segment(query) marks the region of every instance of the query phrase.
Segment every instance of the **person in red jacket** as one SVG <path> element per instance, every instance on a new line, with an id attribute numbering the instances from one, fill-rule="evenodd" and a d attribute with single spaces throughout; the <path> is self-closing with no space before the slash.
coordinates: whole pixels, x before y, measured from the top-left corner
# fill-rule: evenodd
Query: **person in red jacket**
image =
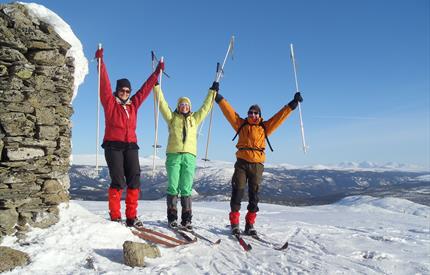
<path id="1" fill-rule="evenodd" d="M 137 212 L 138 200 L 140 192 L 140 168 L 138 156 L 138 149 L 136 131 L 137 113 L 138 109 L 150 93 L 157 80 L 161 70 L 164 70 L 164 63 L 160 62 L 155 70 L 137 92 L 131 97 L 131 85 L 129 80 L 125 78 L 117 80 L 115 92 L 113 94 L 107 71 L 103 59 L 103 48 L 96 51 L 96 57 L 100 64 L 100 97 L 101 103 L 104 109 L 105 119 L 105 133 L 102 146 L 105 152 L 105 158 L 108 166 L 111 182 L 108 192 L 109 210 L 110 217 L 112 221 L 121 221 L 120 201 L 123 189 L 127 186 L 126 201 L 126 225 L 138 227 L 143 225 L 141 221 L 137 218 Z"/>

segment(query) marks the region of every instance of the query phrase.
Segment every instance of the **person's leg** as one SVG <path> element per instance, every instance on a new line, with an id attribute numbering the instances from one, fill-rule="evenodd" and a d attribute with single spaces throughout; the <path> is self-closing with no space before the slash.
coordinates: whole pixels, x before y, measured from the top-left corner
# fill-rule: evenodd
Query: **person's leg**
<path id="1" fill-rule="evenodd" d="M 192 229 L 191 223 L 192 219 L 192 206 L 191 199 L 193 182 L 195 173 L 196 159 L 194 155 L 186 153 L 187 154 L 182 154 L 182 159 L 181 164 L 179 184 L 179 191 L 181 198 L 181 205 L 182 209 L 181 220 L 181 224 L 186 227 L 190 230 Z"/>
<path id="2" fill-rule="evenodd" d="M 166 159 L 166 168 L 168 180 L 167 195 L 166 199 L 167 207 L 167 217 L 169 225 L 173 227 L 177 226 L 177 203 L 178 189 L 180 174 L 180 169 L 181 155 L 179 154 L 168 153 Z"/>
<path id="3" fill-rule="evenodd" d="M 180 171 L 181 155 L 179 154 L 169 153 L 167 154 L 166 163 L 166 168 L 168 180 L 167 194 L 174 195 L 172 196 L 177 196 L 178 194 L 178 187 L 179 183 Z"/>
<path id="4" fill-rule="evenodd" d="M 232 179 L 232 190 L 230 203 L 231 211 L 229 214 L 229 216 L 232 232 L 234 234 L 239 233 L 239 222 L 241 203 L 244 194 L 244 190 L 246 183 L 247 179 L 246 174 L 246 161 L 238 159 L 235 164 L 235 168 L 234 173 Z"/>
<path id="5" fill-rule="evenodd" d="M 254 227 L 255 222 L 257 214 L 259 210 L 258 206 L 259 200 L 259 193 L 260 185 L 262 181 L 262 176 L 264 169 L 264 165 L 260 163 L 253 163 L 249 165 L 248 174 L 248 192 L 249 202 L 247 207 L 248 211 L 245 220 L 246 220 L 245 233 L 251 235 L 256 235 L 257 233 Z"/>
<path id="6" fill-rule="evenodd" d="M 191 230 L 192 230 L 192 224 L 191 226 L 192 216 L 192 203 L 191 196 L 184 196 L 186 197 L 181 196 L 181 205 L 182 209 L 181 220 L 181 225 L 185 227 L 186 229 Z"/>
<path id="7" fill-rule="evenodd" d="M 140 194 L 140 168 L 137 149 L 128 149 L 124 151 L 124 166 L 126 182 L 127 186 L 126 203 L 126 216 L 128 224 L 134 224 L 137 218 L 137 213 L 138 201 Z"/>
<path id="8" fill-rule="evenodd" d="M 122 189 L 110 188 L 109 187 L 108 194 L 108 203 L 110 219 L 113 221 L 121 221 L 120 201 L 122 193 Z"/>
<path id="9" fill-rule="evenodd" d="M 123 155 L 121 150 L 115 150 L 110 147 L 106 147 L 104 153 L 105 151 L 105 158 L 108 166 L 109 172 L 111 178 L 111 182 L 110 187 L 108 191 L 108 202 L 109 212 L 111 220 L 117 221 L 121 221 L 121 216 L 120 205 L 122 190 L 125 186 L 124 172 L 123 165 Z"/>
<path id="10" fill-rule="evenodd" d="M 170 227 L 177 227 L 177 218 L 178 220 L 177 212 L 177 197 L 178 196 L 174 195 L 167 194 L 166 200 L 167 202 L 167 215 L 168 223 Z"/>

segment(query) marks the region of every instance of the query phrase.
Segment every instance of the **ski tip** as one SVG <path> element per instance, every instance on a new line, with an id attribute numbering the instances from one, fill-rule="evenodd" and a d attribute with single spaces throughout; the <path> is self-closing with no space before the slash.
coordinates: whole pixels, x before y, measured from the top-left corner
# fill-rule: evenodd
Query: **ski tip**
<path id="1" fill-rule="evenodd" d="M 287 249 L 289 244 L 288 241 L 281 247 L 280 248 L 276 248 L 276 250 L 280 250 L 279 251 Z"/>

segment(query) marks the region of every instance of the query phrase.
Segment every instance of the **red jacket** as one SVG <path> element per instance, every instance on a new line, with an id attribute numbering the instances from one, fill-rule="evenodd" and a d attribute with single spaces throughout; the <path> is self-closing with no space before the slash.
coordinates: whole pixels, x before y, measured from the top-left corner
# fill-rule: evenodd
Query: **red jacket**
<path id="1" fill-rule="evenodd" d="M 137 115 L 138 108 L 148 96 L 158 79 L 158 73 L 153 73 L 142 86 L 130 99 L 130 103 L 125 105 L 120 104 L 116 99 L 112 92 L 112 90 L 106 67 L 102 58 L 101 61 L 100 84 L 100 99 L 104 109 L 105 119 L 105 133 L 103 141 L 117 141 L 129 143 L 137 143 L 136 129 Z"/>

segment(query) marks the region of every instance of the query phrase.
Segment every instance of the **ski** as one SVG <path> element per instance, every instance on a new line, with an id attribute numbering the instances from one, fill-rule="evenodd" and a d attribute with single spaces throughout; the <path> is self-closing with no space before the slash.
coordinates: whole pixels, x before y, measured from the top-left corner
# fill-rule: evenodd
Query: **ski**
<path id="1" fill-rule="evenodd" d="M 244 239 L 242 238 L 240 234 L 233 234 L 233 235 L 237 240 L 241 246 L 245 251 L 249 251 L 253 248 L 252 247 L 250 244 L 246 243 Z"/>
<path id="2" fill-rule="evenodd" d="M 148 228 L 144 227 L 135 227 L 133 228 L 141 232 L 152 234 L 165 239 L 176 243 L 180 245 L 190 243 L 187 241 L 181 240 L 168 235 L 153 229 Z"/>
<path id="3" fill-rule="evenodd" d="M 193 230 L 187 230 L 187 229 L 182 227 L 178 227 L 179 230 L 189 233 L 195 236 L 196 238 L 201 239 L 206 241 L 212 245 L 215 245 L 220 244 L 221 240 L 221 239 L 214 241 L 208 238 Z"/>
<path id="4" fill-rule="evenodd" d="M 171 228 L 173 227 L 167 227 L 171 230 L 179 235 L 183 238 L 189 243 L 195 242 L 197 241 L 197 237 L 195 235 L 194 238 L 190 237 L 187 233 L 184 233 L 186 232 L 182 230 L 177 227 Z"/>
<path id="5" fill-rule="evenodd" d="M 141 231 L 137 231 L 132 229 L 131 232 L 138 237 L 146 241 L 148 241 L 155 244 L 160 244 L 165 246 L 169 248 L 172 248 L 180 245 L 182 244 L 174 244 L 168 241 L 164 240 L 161 239 L 155 236 Z"/>
<path id="6" fill-rule="evenodd" d="M 287 241 L 281 246 L 265 239 L 264 239 L 257 235 L 245 235 L 250 237 L 255 240 L 256 240 L 261 243 L 271 247 L 272 248 L 279 251 L 284 250 L 288 248 L 288 241 Z"/>

